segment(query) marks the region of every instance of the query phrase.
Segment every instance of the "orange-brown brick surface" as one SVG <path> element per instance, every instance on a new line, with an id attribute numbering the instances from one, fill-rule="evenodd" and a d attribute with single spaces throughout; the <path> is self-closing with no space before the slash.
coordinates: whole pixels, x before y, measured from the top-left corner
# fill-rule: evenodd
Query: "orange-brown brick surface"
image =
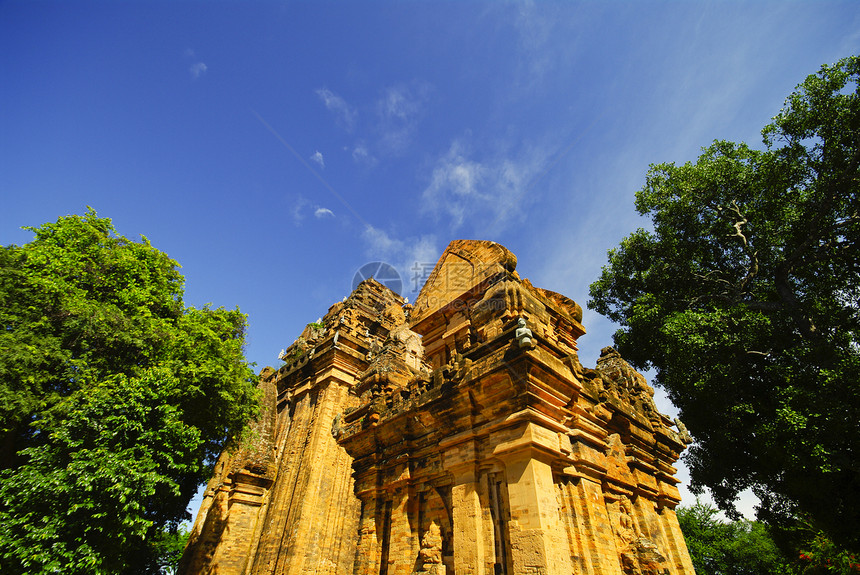
<path id="1" fill-rule="evenodd" d="M 182 573 L 266 574 L 447 575 L 695 575 L 673 508 L 679 503 L 674 464 L 690 439 L 657 410 L 649 384 L 613 348 L 605 348 L 593 370 L 580 365 L 576 341 L 584 332 L 581 307 L 565 296 L 535 287 L 516 273 L 516 257 L 500 245 L 486 241 L 460 240 L 450 243 L 412 306 L 372 278 L 364 282 L 344 301 L 331 306 L 321 325 L 311 323 L 285 354 L 286 366 L 260 374 L 265 406 L 249 440 L 222 455 L 206 493 L 181 564 Z"/>

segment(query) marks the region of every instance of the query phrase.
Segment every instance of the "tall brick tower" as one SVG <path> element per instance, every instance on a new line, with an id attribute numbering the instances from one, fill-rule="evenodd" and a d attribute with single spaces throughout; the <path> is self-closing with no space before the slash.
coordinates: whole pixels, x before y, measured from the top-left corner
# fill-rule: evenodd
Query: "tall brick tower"
<path id="1" fill-rule="evenodd" d="M 332 306 L 320 324 L 310 324 L 286 353 L 286 366 L 261 373 L 265 408 L 249 441 L 223 454 L 207 490 L 180 568 L 183 573 L 287 574 L 470 575 L 695 575 L 674 511 L 679 499 L 673 465 L 690 439 L 655 408 L 652 388 L 611 348 L 605 348 L 594 370 L 581 366 L 575 340 L 584 333 L 581 307 L 565 296 L 536 287 L 516 274 L 516 257 L 498 243 L 459 239 L 448 245 L 413 306 L 372 278 L 364 282 L 345 300 Z"/>

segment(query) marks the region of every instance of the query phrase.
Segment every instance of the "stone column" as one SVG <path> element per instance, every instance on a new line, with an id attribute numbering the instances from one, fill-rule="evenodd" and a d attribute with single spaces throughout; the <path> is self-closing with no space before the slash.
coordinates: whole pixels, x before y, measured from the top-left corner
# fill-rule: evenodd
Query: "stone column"
<path id="1" fill-rule="evenodd" d="M 489 439 L 494 445 L 493 454 L 504 464 L 511 519 L 509 526 L 511 555 L 514 572 L 545 575 L 568 575 L 572 568 L 566 535 L 559 516 L 558 504 L 551 465 L 553 451 L 561 455 L 558 433 L 533 422 L 523 421 L 518 425 L 500 430 Z"/>
<path id="2" fill-rule="evenodd" d="M 357 546 L 353 574 L 358 575 L 375 575 L 379 573 L 380 550 L 377 529 L 378 510 L 377 505 L 378 498 L 374 491 L 361 493 L 362 504 Z"/>
<path id="3" fill-rule="evenodd" d="M 404 484 L 394 489 L 391 502 L 391 517 L 389 543 L 389 562 L 388 575 L 408 575 L 413 572 L 418 556 L 420 546 L 417 533 L 417 521 L 414 495 L 409 487 Z"/>
<path id="4" fill-rule="evenodd" d="M 580 478 L 566 480 L 561 488 L 562 502 L 560 509 L 561 520 L 568 533 L 571 557 L 571 561 L 580 569 L 574 573 L 580 573 L 584 575 L 594 575 L 595 571 L 591 561 L 592 553 L 589 548 L 590 540 L 588 535 L 590 527 L 587 521 L 587 517 L 581 516 L 581 497 Z"/>
<path id="5" fill-rule="evenodd" d="M 251 535 L 256 531 L 260 507 L 267 489 L 257 484 L 262 483 L 267 487 L 270 482 L 264 482 L 251 475 L 238 473 L 233 478 L 234 482 L 228 494 L 223 494 L 216 503 L 230 511 L 222 513 L 226 519 L 221 538 L 210 562 L 216 573 L 245 573 L 252 546 L 254 541 Z"/>
<path id="6" fill-rule="evenodd" d="M 474 436 L 460 437 L 450 442 L 443 442 L 440 446 L 443 450 L 442 456 L 443 467 L 455 477 L 452 489 L 452 517 L 454 570 L 457 575 L 486 575 L 484 533 L 478 479 L 477 462 L 479 450 L 478 441 Z"/>
<path id="7" fill-rule="evenodd" d="M 589 542 L 588 549 L 596 575 L 621 575 L 620 557 L 611 520 L 606 505 L 601 484 L 584 477 L 578 484 L 577 489 L 579 496 L 576 502 L 577 514 L 583 521 L 586 526 L 585 538 Z"/>
<path id="8" fill-rule="evenodd" d="M 271 497 L 264 529 L 251 574 L 256 575 L 324 575 L 341 572 L 352 567 L 354 556 L 354 540 L 346 535 L 356 533 L 359 503 L 353 494 L 350 459 L 331 434 L 332 420 L 349 402 L 348 389 L 341 379 L 320 376 L 316 381 L 307 381 L 314 386 L 298 398 L 290 428 L 284 437 L 276 487 Z M 346 516 L 338 526 L 338 515 Z"/>
<path id="9" fill-rule="evenodd" d="M 536 453 L 526 451 L 510 454 L 502 459 L 505 465 L 511 518 L 509 526 L 511 553 L 515 573 L 532 573 L 544 575 L 569 575 L 571 568 L 569 554 L 565 552 L 566 535 L 559 519 L 557 498 L 550 465 L 538 458 Z"/>
<path id="10" fill-rule="evenodd" d="M 694 568 L 689 553 L 674 510 L 666 507 L 659 511 L 660 526 L 667 542 L 670 567 L 672 575 L 679 574 L 694 573 Z"/>
<path id="11" fill-rule="evenodd" d="M 460 469 L 455 475 L 455 481 L 452 487 L 453 540 L 454 554 L 454 570 L 457 575 L 485 575 L 485 565 L 482 514 L 476 473 L 474 469 Z"/>

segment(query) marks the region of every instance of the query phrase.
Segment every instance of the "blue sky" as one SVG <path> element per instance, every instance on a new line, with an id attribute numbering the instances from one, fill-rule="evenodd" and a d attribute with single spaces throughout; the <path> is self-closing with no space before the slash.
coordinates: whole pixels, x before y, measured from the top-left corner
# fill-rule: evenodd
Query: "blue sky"
<path id="1" fill-rule="evenodd" d="M 633 199 L 651 162 L 686 162 L 716 138 L 760 144 L 760 131 L 794 87 L 823 64 L 860 52 L 860 2 L 417 2 L 4 2 L 0 5 L 0 244 L 26 243 L 33 235 L 20 229 L 93 207 L 130 239 L 144 235 L 183 266 L 188 305 L 236 306 L 249 315 L 247 357 L 261 366 L 277 363 L 276 353 L 350 291 L 354 272 L 367 262 L 383 260 L 397 266 L 404 280 L 404 295 L 414 300 L 413 264 L 433 264 L 452 238 L 491 239 L 518 255 L 520 275 L 586 305 L 588 285 L 597 278 L 608 249 L 645 221 L 634 214 Z M 586 309 L 580 358 L 591 367 L 616 327 Z"/>

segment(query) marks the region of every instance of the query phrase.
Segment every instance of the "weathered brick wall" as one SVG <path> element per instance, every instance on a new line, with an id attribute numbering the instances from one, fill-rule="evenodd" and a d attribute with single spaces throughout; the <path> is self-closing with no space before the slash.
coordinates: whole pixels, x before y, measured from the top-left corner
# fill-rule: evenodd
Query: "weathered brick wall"
<path id="1" fill-rule="evenodd" d="M 516 257 L 497 243 L 459 240 L 448 246 L 413 307 L 372 279 L 365 282 L 344 302 L 332 305 L 321 326 L 312 323 L 286 352 L 286 366 L 263 373 L 268 407 L 258 425 L 259 439 L 236 455 L 224 454 L 200 512 L 184 561 L 185 573 L 413 575 L 526 575 L 695 575 L 673 510 L 679 501 L 673 465 L 688 441 L 654 405 L 652 388 L 613 348 L 605 348 L 594 370 L 580 365 L 575 342 L 584 332 L 581 307 L 567 297 L 536 287 L 516 274 Z"/>

